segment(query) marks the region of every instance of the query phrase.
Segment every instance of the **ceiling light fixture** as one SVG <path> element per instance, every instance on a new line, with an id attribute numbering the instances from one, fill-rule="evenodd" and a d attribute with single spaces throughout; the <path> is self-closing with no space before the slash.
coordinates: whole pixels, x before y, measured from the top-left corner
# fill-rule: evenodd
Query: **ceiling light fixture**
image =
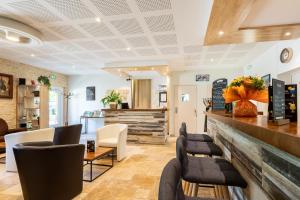
<path id="1" fill-rule="evenodd" d="M 129 51 L 132 49 L 129 47 L 127 47 L 126 50 Z"/>
<path id="2" fill-rule="evenodd" d="M 32 54 L 29 56 L 34 57 L 35 57 L 35 54 Z"/>
<path id="3" fill-rule="evenodd" d="M 223 36 L 224 34 L 224 32 L 222 30 L 218 32 L 219 36 Z"/>
<path id="4" fill-rule="evenodd" d="M 153 66 L 151 69 L 152 70 L 154 70 Z"/>
<path id="5" fill-rule="evenodd" d="M 101 22 L 101 18 L 99 17 L 98 17 L 94 19 L 96 20 L 96 21 L 100 23 Z"/>
<path id="6" fill-rule="evenodd" d="M 285 32 L 285 36 L 290 36 L 291 34 L 291 32 Z"/>
<path id="7" fill-rule="evenodd" d="M 42 33 L 30 26 L 18 21 L 4 17 L 0 17 L 0 33 L 3 32 L 0 35 L 0 41 L 2 40 L 3 41 L 16 43 L 20 44 L 33 45 L 41 44 L 42 42 Z"/>
<path id="8" fill-rule="evenodd" d="M 214 59 L 212 58 L 209 60 L 212 62 L 214 62 Z"/>

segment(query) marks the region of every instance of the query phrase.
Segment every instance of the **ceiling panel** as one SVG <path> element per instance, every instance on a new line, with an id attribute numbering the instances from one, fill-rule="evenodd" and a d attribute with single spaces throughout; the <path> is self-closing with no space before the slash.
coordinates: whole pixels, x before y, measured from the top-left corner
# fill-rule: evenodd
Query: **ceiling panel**
<path id="1" fill-rule="evenodd" d="M 100 0 L 92 0 L 92 1 L 95 6 L 103 15 L 107 16 L 120 15 L 124 14 L 128 14 L 132 12 L 126 0 L 104 0 L 98 1 Z"/>
<path id="2" fill-rule="evenodd" d="M 81 0 L 46 0 L 49 4 L 55 8 L 62 14 L 66 16 L 71 19 L 78 19 L 87 18 L 91 18 L 95 16 L 82 2 Z"/>
<path id="3" fill-rule="evenodd" d="M 156 53 L 155 49 L 149 48 L 145 48 L 147 49 L 136 49 L 136 52 L 141 56 L 153 56 L 157 55 L 157 51 Z"/>
<path id="4" fill-rule="evenodd" d="M 178 54 L 179 52 L 178 48 L 176 47 L 166 47 L 164 48 L 160 48 L 160 52 L 164 55 L 174 54 Z"/>
<path id="5" fill-rule="evenodd" d="M 135 53 L 131 51 L 123 50 L 118 50 L 120 51 L 115 51 L 117 54 L 118 55 L 121 57 L 125 57 L 126 58 L 127 57 L 131 57 L 135 56 Z"/>
<path id="6" fill-rule="evenodd" d="M 80 24 L 80 27 L 90 34 L 91 36 L 98 37 L 105 37 L 109 36 L 109 37 L 114 35 L 108 27 L 103 23 L 99 24 L 100 23 L 87 23 L 83 24 Z"/>
<path id="7" fill-rule="evenodd" d="M 161 32 L 170 31 L 174 31 L 175 29 L 173 18 L 173 15 L 169 14 L 171 15 L 164 15 L 154 16 L 146 17 L 145 20 L 147 24 L 149 29 L 153 32 Z"/>
<path id="8" fill-rule="evenodd" d="M 71 39 L 86 38 L 86 36 L 77 29 L 72 26 L 67 26 L 63 25 L 65 26 L 54 26 L 50 27 L 53 31 L 67 39 Z"/>
<path id="9" fill-rule="evenodd" d="M 110 49 L 123 49 L 127 48 L 127 46 L 122 40 L 118 39 L 109 39 L 105 40 L 100 40 L 101 43 L 105 46 Z"/>
<path id="10" fill-rule="evenodd" d="M 131 37 L 126 39 L 132 48 L 133 47 L 144 47 L 151 46 L 151 44 L 147 37 L 143 36 L 140 36 L 136 37 Z"/>
<path id="11" fill-rule="evenodd" d="M 25 1 L 19 1 L 11 3 L 8 4 L 8 5 L 17 10 L 23 14 L 27 17 L 29 17 L 39 22 L 48 22 L 61 21 L 61 19 L 57 16 L 55 15 L 46 8 L 40 4 L 39 5 L 38 1 L 32 0 L 29 0 Z"/>
<path id="12" fill-rule="evenodd" d="M 172 9 L 170 0 L 136 0 L 138 6 L 141 12 L 145 12 L 161 10 Z"/>
<path id="13" fill-rule="evenodd" d="M 103 47 L 95 41 L 89 40 L 91 41 L 78 41 L 74 43 L 85 49 L 86 50 L 91 51 L 102 50 L 105 48 Z"/>
<path id="14" fill-rule="evenodd" d="M 115 20 L 111 21 L 111 23 L 120 33 L 124 35 L 139 34 L 144 33 L 143 29 L 141 27 L 136 19 L 132 18 L 131 19 L 127 19 Z"/>
<path id="15" fill-rule="evenodd" d="M 176 45 L 177 43 L 177 38 L 176 34 L 166 34 L 164 35 L 155 35 L 154 38 L 157 44 L 158 45 L 162 46 L 169 45 Z"/>

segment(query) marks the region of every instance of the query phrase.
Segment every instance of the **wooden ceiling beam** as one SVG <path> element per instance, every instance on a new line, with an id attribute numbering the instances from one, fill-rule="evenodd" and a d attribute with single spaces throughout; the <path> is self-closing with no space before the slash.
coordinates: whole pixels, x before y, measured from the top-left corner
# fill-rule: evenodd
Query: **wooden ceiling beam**
<path id="1" fill-rule="evenodd" d="M 204 45 L 232 44 L 243 43 L 257 42 L 272 41 L 294 39 L 300 37 L 300 24 L 294 24 L 274 25 L 270 26 L 250 27 L 242 27 L 242 24 L 249 14 L 256 0 L 215 0 L 213 6 L 209 21 L 208 29 L 207 30 Z M 222 30 L 225 34 L 221 35 L 218 33 Z"/>

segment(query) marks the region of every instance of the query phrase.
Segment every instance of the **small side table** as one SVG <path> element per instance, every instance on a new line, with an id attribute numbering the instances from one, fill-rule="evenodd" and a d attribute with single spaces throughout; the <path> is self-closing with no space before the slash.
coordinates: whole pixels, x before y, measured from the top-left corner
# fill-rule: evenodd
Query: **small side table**
<path id="1" fill-rule="evenodd" d="M 90 169 L 89 179 L 83 179 L 83 181 L 86 181 L 91 182 L 112 168 L 114 163 L 113 156 L 111 156 L 111 163 L 110 165 L 104 164 L 100 164 L 92 163 L 96 160 L 98 160 L 102 159 L 110 154 L 113 154 L 114 149 L 113 148 L 103 147 L 97 147 L 95 151 L 96 152 L 86 152 L 84 156 L 84 161 L 88 162 L 87 163 L 83 165 L 83 167 L 87 165 L 89 165 Z M 94 165 L 99 166 L 106 166 L 107 168 L 105 170 L 93 177 L 93 167 Z"/>
<path id="2" fill-rule="evenodd" d="M 4 156 L 2 157 L 0 157 L 0 164 L 5 164 L 6 160 L 5 162 L 5 158 L 6 158 L 4 153 L 3 152 Z M 5 149 L 6 147 L 6 146 L 5 142 L 0 142 L 0 149 Z"/>

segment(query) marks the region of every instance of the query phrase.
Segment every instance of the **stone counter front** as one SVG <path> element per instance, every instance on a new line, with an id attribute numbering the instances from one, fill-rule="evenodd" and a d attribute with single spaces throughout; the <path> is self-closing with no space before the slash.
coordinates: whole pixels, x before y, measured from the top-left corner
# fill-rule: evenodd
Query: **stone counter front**
<path id="1" fill-rule="evenodd" d="M 232 199 L 263 200 L 277 200 L 285 199 L 296 200 L 300 199 L 300 158 L 255 137 L 255 133 L 250 135 L 248 131 L 260 131 L 253 128 L 249 130 L 245 124 L 244 128 L 241 123 L 238 128 L 228 121 L 222 120 L 222 117 L 217 117 L 213 115 L 208 115 L 208 134 L 214 138 L 216 143 L 222 148 L 226 159 L 230 160 L 236 168 L 237 168 L 248 183 L 248 187 L 246 189 L 242 189 L 235 187 L 229 187 L 230 194 L 235 198 Z M 263 132 L 258 133 L 260 134 L 264 134 Z M 269 134 L 269 132 L 264 133 Z M 298 147 L 300 148 L 300 143 Z"/>
<path id="2" fill-rule="evenodd" d="M 128 141 L 131 142 L 141 143 L 158 144 L 164 144 L 166 140 L 168 134 L 167 121 L 167 109 L 121 109 L 115 110 L 107 109 L 103 109 L 104 123 L 105 125 L 117 123 L 128 124 Z"/>

